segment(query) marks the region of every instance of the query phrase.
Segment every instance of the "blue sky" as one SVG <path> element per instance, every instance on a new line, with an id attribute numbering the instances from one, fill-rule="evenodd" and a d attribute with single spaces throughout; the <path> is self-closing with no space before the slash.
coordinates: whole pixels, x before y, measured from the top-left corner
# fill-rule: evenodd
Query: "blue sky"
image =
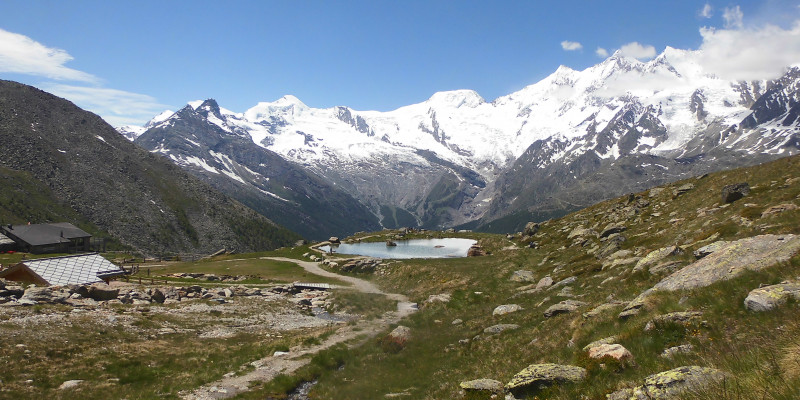
<path id="1" fill-rule="evenodd" d="M 69 1 L 5 0 L 0 3 L 0 78 L 30 84 L 63 96 L 99 114 L 112 124 L 142 123 L 164 109 L 178 109 L 188 101 L 215 97 L 224 108 L 241 112 L 261 101 L 273 101 L 286 94 L 293 94 L 311 107 L 349 106 L 358 110 L 388 110 L 423 101 L 439 90 L 474 89 L 488 100 L 516 91 L 549 75 L 561 64 L 580 70 L 602 61 L 602 55 L 622 48 L 630 56 L 647 59 L 669 46 L 684 49 L 698 49 L 709 39 L 700 33 L 703 27 L 722 32 L 762 32 L 777 28 L 779 41 L 793 41 L 800 36 L 800 0 L 729 1 L 354 1 L 99 1 L 79 0 Z"/>

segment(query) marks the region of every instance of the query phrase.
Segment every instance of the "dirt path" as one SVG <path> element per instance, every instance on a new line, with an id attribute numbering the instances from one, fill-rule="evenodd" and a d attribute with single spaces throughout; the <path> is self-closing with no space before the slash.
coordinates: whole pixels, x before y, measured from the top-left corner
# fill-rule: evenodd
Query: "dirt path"
<path id="1" fill-rule="evenodd" d="M 321 344 L 305 348 L 298 346 L 290 349 L 289 354 L 266 357 L 249 363 L 257 369 L 240 376 L 227 377 L 200 387 L 190 392 L 179 393 L 183 399 L 195 400 L 223 399 L 232 397 L 239 393 L 245 392 L 252 383 L 268 381 L 280 374 L 290 374 L 310 362 L 310 357 L 303 356 L 316 353 L 340 343 L 351 341 L 358 338 L 371 338 L 383 331 L 390 325 L 396 323 L 401 319 L 417 310 L 416 304 L 408 301 L 407 297 L 401 294 L 387 293 L 381 290 L 373 283 L 354 277 L 341 275 L 324 270 L 313 262 L 285 258 L 263 257 L 265 259 L 293 262 L 300 266 L 310 273 L 320 276 L 335 278 L 350 283 L 353 289 L 366 293 L 371 293 L 384 295 L 390 299 L 398 301 L 397 310 L 385 313 L 382 318 L 368 321 L 360 320 L 354 325 L 344 325 Z M 358 344 L 360 340 L 350 346 Z"/>

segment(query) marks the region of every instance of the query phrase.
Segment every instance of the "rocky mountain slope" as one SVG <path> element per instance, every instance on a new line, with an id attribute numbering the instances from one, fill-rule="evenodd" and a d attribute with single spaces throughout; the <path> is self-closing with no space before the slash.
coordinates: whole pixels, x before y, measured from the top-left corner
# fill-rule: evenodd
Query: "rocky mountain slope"
<path id="1" fill-rule="evenodd" d="M 219 114 L 205 119 L 205 124 L 252 140 L 253 144 L 273 151 L 336 184 L 364 204 L 389 227 L 400 213 L 404 221 L 415 221 L 420 226 L 437 228 L 467 223 L 485 228 L 494 220 L 512 214 L 540 217 L 558 215 L 612 196 L 704 172 L 760 162 L 798 152 L 797 90 L 799 70 L 794 68 L 775 81 L 730 82 L 703 71 L 698 59 L 700 53 L 669 48 L 648 63 L 615 54 L 598 65 L 579 71 L 562 66 L 546 79 L 488 103 L 474 91 L 464 90 L 437 93 L 424 102 L 388 112 L 358 111 L 345 107 L 315 110 L 291 95 L 238 113 L 222 109 Z M 171 129 L 173 117 L 158 116 L 149 129 Z M 188 105 L 194 110 L 203 103 L 199 100 Z M 157 150 L 168 155 L 173 149 L 166 147 Z M 193 155 L 200 157 L 202 148 Z"/>
<path id="2" fill-rule="evenodd" d="M 222 121 L 223 112 L 214 100 L 208 100 L 195 107 L 187 106 L 170 116 L 167 123 L 157 123 L 136 139 L 135 143 L 149 151 L 163 155 L 213 186 L 280 224 L 310 239 L 323 240 L 333 235 L 348 235 L 358 231 L 374 230 L 379 227 L 377 219 L 371 212 L 348 194 L 325 180 L 284 159 L 274 152 L 254 145 L 249 135 L 208 121 Z"/>
<path id="3" fill-rule="evenodd" d="M 115 130 L 96 115 L 82 110 L 69 102 L 32 87 L 8 81 L 0 81 L 0 170 L 6 178 L 3 182 L 21 192 L 31 179 L 46 189 L 46 200 L 36 200 L 44 204 L 52 204 L 61 211 L 38 214 L 29 207 L 18 207 L 11 203 L 0 205 L 3 211 L 0 215 L 9 215 L 21 210 L 25 214 L 14 217 L 24 219 L 40 217 L 47 219 L 53 216 L 67 217 L 73 212 L 79 216 L 76 222 L 92 224 L 121 242 L 148 254 L 167 252 L 208 253 L 222 248 L 243 251 L 275 248 L 293 242 L 299 237 L 198 180 L 160 156 L 145 151 L 117 134 Z M 30 200 L 27 196 L 17 196 L 11 199 L 18 203 Z"/>
<path id="4" fill-rule="evenodd" d="M 471 399 L 686 399 L 797 398 L 800 394 L 800 330 L 798 300 L 800 296 L 800 155 L 760 165 L 692 178 L 606 201 L 542 224 L 528 224 L 526 231 L 507 236 L 469 233 L 457 234 L 477 238 L 487 256 L 451 260 L 406 260 L 386 262 L 374 271 L 374 281 L 388 290 L 399 291 L 420 304 L 420 311 L 402 322 L 406 335 L 403 341 L 382 340 L 366 344 L 343 364 L 321 377 L 309 397 L 362 399 L 387 397 Z M 372 240 L 398 235 L 394 232 L 383 232 Z M 442 232 L 420 232 L 420 236 L 441 236 Z"/>

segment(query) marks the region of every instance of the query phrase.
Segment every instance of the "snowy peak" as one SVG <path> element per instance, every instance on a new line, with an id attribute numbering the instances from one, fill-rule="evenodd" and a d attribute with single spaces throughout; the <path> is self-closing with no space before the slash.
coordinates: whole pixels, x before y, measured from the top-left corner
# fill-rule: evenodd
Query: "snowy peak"
<path id="1" fill-rule="evenodd" d="M 463 106 L 470 108 L 474 108 L 485 103 L 485 100 L 476 92 L 472 90 L 456 90 L 452 91 L 437 92 L 425 102 L 433 108 L 443 107 L 452 108 L 459 108 Z"/>

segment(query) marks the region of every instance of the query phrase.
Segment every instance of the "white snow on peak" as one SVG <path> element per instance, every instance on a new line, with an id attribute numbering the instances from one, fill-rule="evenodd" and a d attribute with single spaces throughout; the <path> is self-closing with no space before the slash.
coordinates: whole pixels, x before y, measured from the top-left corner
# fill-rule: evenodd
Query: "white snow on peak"
<path id="1" fill-rule="evenodd" d="M 202 105 L 205 101 L 203 100 L 195 100 L 187 103 L 191 108 L 195 110 Z"/>
<path id="2" fill-rule="evenodd" d="M 464 106 L 473 108 L 485 103 L 485 100 L 476 92 L 472 90 L 455 90 L 451 91 L 437 92 L 425 102 L 432 106 L 440 106 L 458 108 Z"/>

